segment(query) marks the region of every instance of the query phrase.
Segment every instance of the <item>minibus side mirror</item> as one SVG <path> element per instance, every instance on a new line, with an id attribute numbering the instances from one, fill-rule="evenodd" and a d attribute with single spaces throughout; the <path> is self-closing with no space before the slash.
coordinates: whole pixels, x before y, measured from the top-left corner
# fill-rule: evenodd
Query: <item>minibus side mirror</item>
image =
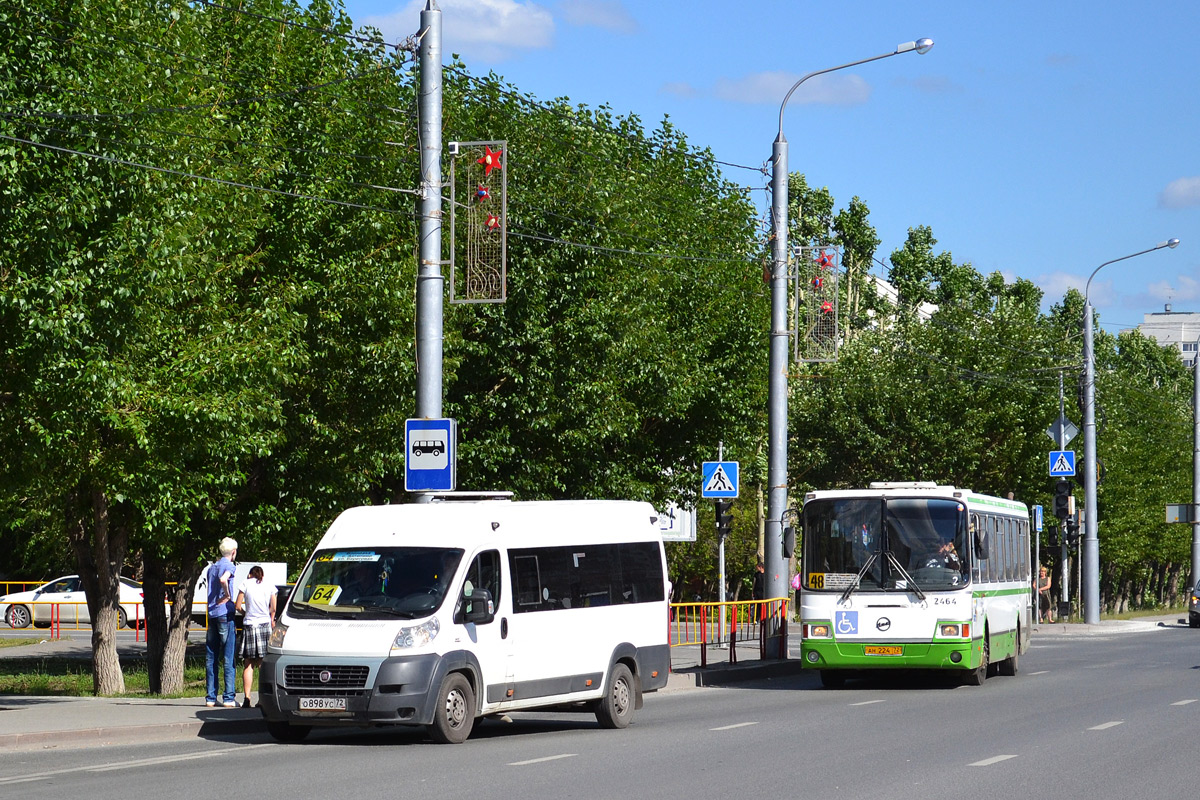
<path id="1" fill-rule="evenodd" d="M 466 623 L 483 624 L 491 623 L 495 617 L 495 612 L 493 600 L 489 590 L 482 588 L 476 587 L 470 590 L 464 590 L 462 600 L 464 612 L 464 619 Z"/>
<path id="2" fill-rule="evenodd" d="M 284 585 L 277 587 L 276 598 L 276 611 L 275 615 L 277 623 L 282 613 L 293 589 L 293 585 Z"/>
<path id="3" fill-rule="evenodd" d="M 783 530 L 782 554 L 785 559 L 790 559 L 794 553 L 796 540 L 796 528 L 793 526 L 786 526 Z"/>

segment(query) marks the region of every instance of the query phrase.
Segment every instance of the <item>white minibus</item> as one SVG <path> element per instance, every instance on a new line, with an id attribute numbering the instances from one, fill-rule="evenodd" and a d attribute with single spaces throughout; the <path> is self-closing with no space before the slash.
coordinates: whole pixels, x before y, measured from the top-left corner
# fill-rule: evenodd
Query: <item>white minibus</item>
<path id="1" fill-rule="evenodd" d="M 436 742 L 464 742 L 478 718 L 519 710 L 557 708 L 593 711 L 602 727 L 624 728 L 642 703 L 642 694 L 665 686 L 670 665 L 665 557 L 655 509 L 648 503 L 621 501 L 517 501 L 488 499 L 444 501 L 432 503 L 359 507 L 342 512 L 323 536 L 296 583 L 275 627 L 260 677 L 260 704 L 274 739 L 298 742 L 315 726 L 425 725 Z"/>

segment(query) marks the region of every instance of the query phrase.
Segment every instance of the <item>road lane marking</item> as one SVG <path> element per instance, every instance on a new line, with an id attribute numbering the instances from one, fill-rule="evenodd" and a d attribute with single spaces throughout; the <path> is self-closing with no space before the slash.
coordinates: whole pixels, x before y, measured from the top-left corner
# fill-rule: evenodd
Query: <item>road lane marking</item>
<path id="1" fill-rule="evenodd" d="M 129 761 L 118 764 L 111 764 L 83 768 L 89 772 L 103 772 L 120 770 L 130 768 L 174 763 L 180 761 L 208 758 L 227 754 L 227 751 L 194 753 L 183 755 L 173 755 Z M 273 746 L 273 744 L 255 744 L 237 748 L 239 752 L 244 752 Z"/>
<path id="2" fill-rule="evenodd" d="M 1018 757 L 1016 754 L 1008 754 L 1004 755 L 999 755 L 986 759 L 969 764 L 968 766 L 977 767 L 989 766 L 997 763 Z"/>
<path id="3" fill-rule="evenodd" d="M 1186 705 L 1197 702 L 1197 699 L 1190 699 L 1186 700 L 1180 701 L 1170 704 L 1176 706 L 1181 706 Z"/>
<path id="4" fill-rule="evenodd" d="M 573 757 L 574 757 L 578 754 L 568 753 L 516 762 L 510 762 L 508 766 L 523 766 L 546 762 Z"/>
<path id="5" fill-rule="evenodd" d="M 757 722 L 744 722 L 742 723 L 732 724 L 730 725 L 712 728 L 708 729 L 711 731 L 722 731 L 757 725 Z"/>
<path id="6" fill-rule="evenodd" d="M 1030 676 L 1045 674 L 1046 674 L 1050 671 L 1048 670 L 1041 670 L 1043 671 L 1038 671 L 1027 673 Z"/>
<path id="7" fill-rule="evenodd" d="M 850 706 L 862 706 L 866 705 L 887 702 L 883 699 L 877 699 L 875 700 L 864 701 L 856 703 L 851 703 Z"/>
<path id="8" fill-rule="evenodd" d="M 197 759 L 228 755 L 232 752 L 245 752 L 274 745 L 268 744 L 258 744 L 190 754 L 126 761 L 102 766 L 85 765 L 4 778 L 0 778 L 0 785 L 4 785 L 42 780 L 71 773 L 108 771 Z"/>
<path id="9" fill-rule="evenodd" d="M 1123 720 L 1121 721 L 1112 721 L 1088 728 L 1088 730 L 1103 730 L 1107 729 L 1123 724 Z"/>

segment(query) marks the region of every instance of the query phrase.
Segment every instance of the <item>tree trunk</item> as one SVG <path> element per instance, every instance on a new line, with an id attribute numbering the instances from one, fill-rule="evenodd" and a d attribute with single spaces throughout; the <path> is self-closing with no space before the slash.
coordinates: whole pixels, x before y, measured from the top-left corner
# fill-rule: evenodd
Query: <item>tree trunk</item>
<path id="1" fill-rule="evenodd" d="M 116 645 L 116 633 L 119 615 L 119 577 L 127 546 L 129 529 L 120 506 L 116 507 L 114 520 L 107 496 L 100 488 L 82 486 L 69 494 L 67 502 L 67 533 L 74 551 L 92 622 L 93 692 L 97 695 L 119 695 L 125 692 L 124 680 Z"/>
<path id="2" fill-rule="evenodd" d="M 179 556 L 179 561 L 171 563 L 160 553 L 143 549 L 144 588 L 146 597 L 166 596 L 169 606 L 147 602 L 146 612 L 147 628 L 147 667 L 150 693 L 159 694 L 181 694 L 184 688 L 184 675 L 188 634 L 191 618 L 193 593 L 204 566 L 199 560 L 200 550 L 199 544 L 188 540 Z M 172 586 L 165 585 L 173 580 Z"/>

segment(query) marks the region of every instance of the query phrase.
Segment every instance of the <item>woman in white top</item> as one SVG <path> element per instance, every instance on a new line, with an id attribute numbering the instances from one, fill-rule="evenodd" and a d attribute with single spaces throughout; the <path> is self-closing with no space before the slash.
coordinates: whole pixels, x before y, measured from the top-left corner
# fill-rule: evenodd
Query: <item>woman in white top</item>
<path id="1" fill-rule="evenodd" d="M 255 667 L 260 667 L 267 651 L 267 645 L 274 626 L 276 607 L 276 586 L 264 582 L 264 572 L 261 566 L 256 565 L 250 569 L 248 577 L 239 589 L 235 609 L 244 612 L 242 656 L 245 664 L 243 676 L 244 708 L 251 708 L 250 697 Z"/>

